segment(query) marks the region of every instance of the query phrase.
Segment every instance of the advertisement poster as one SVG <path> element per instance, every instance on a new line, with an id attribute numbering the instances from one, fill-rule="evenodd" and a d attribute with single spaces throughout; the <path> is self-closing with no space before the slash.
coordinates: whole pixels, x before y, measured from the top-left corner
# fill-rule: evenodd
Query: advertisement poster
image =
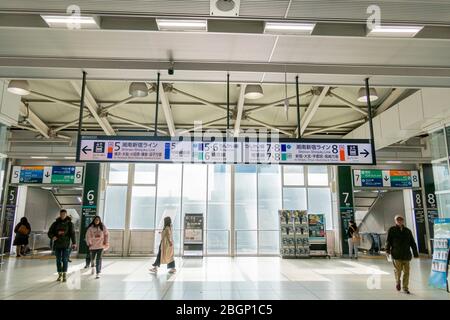
<path id="1" fill-rule="evenodd" d="M 310 240 L 320 240 L 325 238 L 325 226 L 324 215 L 322 214 L 310 214 L 308 215 L 309 227 L 309 236 Z"/>
<path id="2" fill-rule="evenodd" d="M 433 254 L 431 272 L 429 278 L 429 284 L 431 287 L 448 290 L 448 269 L 449 261 L 450 239 L 450 219 L 435 219 L 434 224 L 435 230 L 434 228 L 435 235 L 433 247 Z"/>
<path id="3" fill-rule="evenodd" d="M 203 215 L 201 214 L 186 214 L 185 217 L 185 228 L 184 239 L 185 243 L 203 243 Z"/>

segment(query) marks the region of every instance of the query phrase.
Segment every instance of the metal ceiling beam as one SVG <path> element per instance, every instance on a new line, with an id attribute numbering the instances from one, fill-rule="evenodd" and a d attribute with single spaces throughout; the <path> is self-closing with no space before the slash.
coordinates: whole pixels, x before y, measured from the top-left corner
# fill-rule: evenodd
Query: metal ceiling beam
<path id="1" fill-rule="evenodd" d="M 255 112 L 261 111 L 266 109 L 274 107 L 280 104 L 284 103 L 285 99 L 284 98 L 279 100 L 278 100 L 268 104 L 251 109 L 246 112 L 246 114 L 251 114 Z M 311 92 L 309 91 L 302 93 L 298 96 L 301 97 L 311 95 Z M 289 100 L 296 98 L 296 95 L 286 98 Z"/>
<path id="2" fill-rule="evenodd" d="M 302 136 L 310 122 L 314 116 L 323 100 L 327 94 L 330 88 L 329 86 L 324 86 L 321 91 L 320 95 L 316 96 L 312 99 L 310 104 L 308 108 L 302 118 L 302 121 L 300 131 L 300 135 Z M 295 133 L 297 133 L 298 129 L 297 129 Z"/>
<path id="3" fill-rule="evenodd" d="M 78 124 L 79 120 L 78 119 L 71 122 L 67 123 L 63 125 L 52 129 L 55 132 L 57 132 L 65 129 Z M 90 114 L 83 117 L 83 120 L 91 117 L 92 115 Z"/>
<path id="4" fill-rule="evenodd" d="M 381 113 L 390 108 L 399 97 L 406 91 L 405 89 L 395 88 L 391 91 L 390 95 L 389 95 L 381 104 L 376 110 L 375 115 L 377 115 Z"/>
<path id="5" fill-rule="evenodd" d="M 227 119 L 227 117 L 225 116 L 205 123 L 203 123 L 200 125 L 195 126 L 186 130 L 181 131 L 177 132 L 177 135 L 182 135 L 191 131 L 193 131 L 205 128 L 210 126 L 216 123 Z M 226 125 L 224 125 L 225 130 L 226 129 Z"/>
<path id="6" fill-rule="evenodd" d="M 148 126 L 134 121 L 110 114 L 109 117 L 112 119 L 126 123 L 134 126 L 146 129 L 150 131 L 154 131 L 156 129 L 152 126 Z M 168 135 L 168 132 L 163 130 L 158 129 L 158 133 L 159 132 L 165 135 Z"/>
<path id="7" fill-rule="evenodd" d="M 227 108 L 217 104 L 213 103 L 201 98 L 185 92 L 175 88 L 174 86 L 172 89 L 172 91 L 180 94 L 190 98 L 199 102 L 205 105 L 219 109 L 224 110 L 222 111 L 227 111 Z"/>
<path id="8" fill-rule="evenodd" d="M 393 65 L 389 66 L 371 65 L 323 64 L 293 63 L 289 64 L 268 62 L 251 63 L 245 62 L 215 62 L 193 61 L 177 61 L 176 66 L 177 70 L 196 71 L 250 72 L 286 73 L 299 74 L 352 75 L 368 76 L 419 77 L 437 77 L 446 78 L 450 77 L 450 67 L 408 66 Z M 99 70 L 103 69 L 114 70 L 167 70 L 171 65 L 172 61 L 156 61 L 140 59 L 139 60 L 127 59 L 91 58 L 31 57 L 11 57 L 5 56 L 0 58 L 0 67 L 18 67 L 78 69 L 95 69 Z"/>
<path id="9" fill-rule="evenodd" d="M 30 95 L 33 95 L 44 99 L 50 101 L 62 104 L 62 105 L 75 109 L 79 110 L 79 105 L 76 105 L 72 103 L 50 96 L 34 91 L 30 91 Z"/>
<path id="10" fill-rule="evenodd" d="M 33 111 L 22 102 L 21 102 L 19 106 L 19 111 L 21 115 L 25 117 L 28 123 L 33 127 L 43 136 L 48 139 L 49 138 L 50 138 L 49 132 L 50 134 L 50 129 Z"/>
<path id="11" fill-rule="evenodd" d="M 245 92 L 246 84 L 241 84 L 240 91 L 236 108 L 236 117 L 234 125 L 234 137 L 238 137 L 239 135 L 241 121 L 243 113 L 243 111 L 245 103 Z"/>
<path id="12" fill-rule="evenodd" d="M 332 91 L 330 91 L 330 95 L 340 101 L 354 110 L 366 116 L 368 116 L 368 112 L 364 110 L 360 107 L 354 104 L 337 94 Z"/>
<path id="13" fill-rule="evenodd" d="M 262 121 L 261 121 L 249 116 L 247 116 L 247 120 L 248 120 L 263 126 L 272 130 L 275 130 L 285 134 L 289 136 L 292 136 L 292 132 L 286 131 L 279 128 L 277 128 L 273 126 Z"/>
<path id="14" fill-rule="evenodd" d="M 100 117 L 99 113 L 101 110 L 93 96 L 90 91 L 86 85 L 85 98 L 85 102 L 86 106 L 106 134 L 107 135 L 117 135 L 106 117 Z M 82 87 L 80 82 L 75 81 L 71 81 L 72 86 L 73 86 L 77 93 L 81 96 Z"/>
<path id="15" fill-rule="evenodd" d="M 160 99 L 164 114 L 167 125 L 171 137 L 175 136 L 175 127 L 172 112 L 168 98 L 165 90 L 164 89 L 165 86 L 163 82 L 159 87 L 160 95 Z"/>
<path id="16" fill-rule="evenodd" d="M 126 104 L 129 102 L 139 99 L 139 97 L 135 97 L 132 96 L 128 97 L 109 106 L 104 107 L 102 108 L 102 112 L 108 111 L 109 112 L 114 109 L 116 109 L 116 108 Z"/>
<path id="17" fill-rule="evenodd" d="M 361 119 L 353 121 L 352 121 L 332 126 L 325 128 L 320 129 L 311 131 L 308 132 L 303 134 L 303 137 L 313 135 L 319 133 L 331 131 L 337 129 L 344 127 L 350 126 L 363 123 L 365 122 L 365 119 Z"/>

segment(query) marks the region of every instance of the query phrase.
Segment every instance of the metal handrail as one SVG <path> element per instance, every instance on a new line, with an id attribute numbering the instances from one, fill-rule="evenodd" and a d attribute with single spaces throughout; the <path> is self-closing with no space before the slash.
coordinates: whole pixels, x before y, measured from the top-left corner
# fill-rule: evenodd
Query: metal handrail
<path id="1" fill-rule="evenodd" d="M 4 258 L 5 254 L 4 252 L 5 244 L 6 240 L 10 238 L 6 237 L 0 237 L 0 271 L 2 271 L 3 266 L 4 262 Z"/>

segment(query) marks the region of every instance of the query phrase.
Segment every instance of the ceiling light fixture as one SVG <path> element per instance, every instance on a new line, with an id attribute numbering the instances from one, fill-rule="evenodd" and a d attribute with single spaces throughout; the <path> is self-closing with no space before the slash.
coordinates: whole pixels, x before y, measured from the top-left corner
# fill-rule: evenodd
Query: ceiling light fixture
<path id="1" fill-rule="evenodd" d="M 425 27 L 423 26 L 401 26 L 389 25 L 391 26 L 385 25 L 380 25 L 368 30 L 367 36 L 370 37 L 413 37 Z"/>
<path id="2" fill-rule="evenodd" d="M 263 97 L 263 90 L 261 85 L 257 84 L 246 85 L 244 96 L 247 99 L 252 99 L 250 100 L 257 99 Z"/>
<path id="3" fill-rule="evenodd" d="M 11 80 L 8 85 L 8 89 L 7 87 L 8 92 L 18 95 L 20 95 L 22 96 L 30 94 L 29 85 L 28 81 L 24 80 Z"/>
<path id="4" fill-rule="evenodd" d="M 73 160 L 77 158 L 73 156 L 65 156 L 64 159 Z"/>
<path id="5" fill-rule="evenodd" d="M 48 157 L 46 156 L 31 156 L 31 159 L 48 159 Z"/>
<path id="6" fill-rule="evenodd" d="M 92 16 L 63 15 L 41 15 L 42 19 L 46 22 L 49 27 L 54 28 L 63 28 L 76 29 L 80 28 L 89 29 L 96 29 L 100 28 L 100 25 L 98 17 Z"/>
<path id="7" fill-rule="evenodd" d="M 169 19 L 156 19 L 157 24 L 160 31 L 207 31 L 207 20 L 189 20 Z"/>
<path id="8" fill-rule="evenodd" d="M 390 164 L 401 164 L 402 162 L 403 161 L 395 160 L 389 160 L 385 161 L 385 163 Z"/>
<path id="9" fill-rule="evenodd" d="M 147 85 L 143 82 L 132 82 L 130 85 L 129 90 L 129 94 L 133 97 L 146 97 L 148 94 L 148 90 L 149 92 Z"/>
<path id="10" fill-rule="evenodd" d="M 265 22 L 264 33 L 273 34 L 285 34 L 306 35 L 310 35 L 313 31 L 315 27 L 315 24 L 309 23 L 297 23 L 275 22 Z"/>
<path id="11" fill-rule="evenodd" d="M 358 92 L 358 96 L 357 101 L 360 102 L 364 103 L 367 102 L 366 89 L 365 87 L 361 87 Z M 369 90 L 370 98 L 370 102 L 375 101 L 379 98 L 375 88 L 370 88 Z"/>

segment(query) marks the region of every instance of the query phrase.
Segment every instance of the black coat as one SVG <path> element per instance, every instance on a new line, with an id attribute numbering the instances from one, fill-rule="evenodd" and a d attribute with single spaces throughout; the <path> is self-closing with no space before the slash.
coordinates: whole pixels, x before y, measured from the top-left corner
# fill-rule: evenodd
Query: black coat
<path id="1" fill-rule="evenodd" d="M 55 222 L 51 226 L 48 232 L 48 237 L 52 240 L 54 236 L 58 238 L 53 242 L 54 249 L 66 249 L 70 247 L 71 243 L 74 244 L 76 243 L 75 234 L 75 229 L 73 224 L 70 218 L 66 217 L 63 221 L 61 218 L 57 218 Z"/>
<path id="2" fill-rule="evenodd" d="M 31 227 L 29 223 L 26 223 L 24 224 L 20 222 L 15 226 L 14 230 L 15 234 L 16 234 L 14 240 L 13 245 L 19 246 L 22 245 L 28 245 L 29 241 L 29 233 L 27 234 L 22 234 L 18 232 L 18 229 L 23 225 L 25 225 L 26 228 L 31 231 Z"/>
<path id="3" fill-rule="evenodd" d="M 416 243 L 412 234 L 411 230 L 406 227 L 401 228 L 397 225 L 390 228 L 388 232 L 387 240 L 386 245 L 386 252 L 392 255 L 393 260 L 406 260 L 408 261 L 412 259 L 411 249 L 415 257 L 418 257 L 418 252 Z"/>

